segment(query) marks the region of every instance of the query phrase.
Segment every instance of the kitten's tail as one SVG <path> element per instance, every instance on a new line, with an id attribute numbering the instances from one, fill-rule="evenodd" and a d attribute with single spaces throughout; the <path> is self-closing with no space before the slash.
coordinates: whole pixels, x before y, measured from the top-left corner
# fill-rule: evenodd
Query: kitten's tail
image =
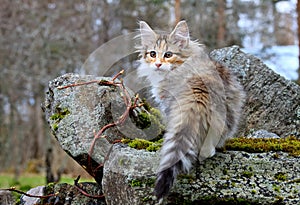
<path id="1" fill-rule="evenodd" d="M 179 171 L 179 169 L 178 164 L 175 165 L 167 169 L 162 171 L 157 174 L 157 179 L 155 189 L 155 195 L 156 195 L 158 199 L 160 199 L 166 196 L 169 192 L 172 187 L 177 175 Z"/>
<path id="2" fill-rule="evenodd" d="M 190 143 L 191 138 L 187 136 L 181 132 L 180 132 L 170 137 L 171 133 L 166 133 L 164 143 L 161 150 L 161 157 L 159 169 L 157 175 L 155 190 L 155 194 L 159 200 L 160 199 L 166 196 L 169 192 L 172 187 L 175 180 L 178 174 L 182 172 L 187 173 L 190 169 L 192 165 L 196 158 L 197 153 L 196 152 L 196 147 Z"/>
<path id="3" fill-rule="evenodd" d="M 174 109 L 169 118 L 168 126 L 167 131 L 164 136 L 164 142 L 160 152 L 161 157 L 157 175 L 156 185 L 154 190 L 156 195 L 158 199 L 165 197 L 169 192 L 175 180 L 178 173 L 188 173 L 192 166 L 192 163 L 197 159 L 199 151 L 198 146 L 202 143 L 199 135 L 205 136 L 207 128 L 206 120 L 200 120 L 204 118 L 204 116 L 200 114 L 195 115 L 196 109 L 194 105 L 188 106 L 182 106 L 182 109 Z M 202 121 L 204 123 L 198 123 Z"/>

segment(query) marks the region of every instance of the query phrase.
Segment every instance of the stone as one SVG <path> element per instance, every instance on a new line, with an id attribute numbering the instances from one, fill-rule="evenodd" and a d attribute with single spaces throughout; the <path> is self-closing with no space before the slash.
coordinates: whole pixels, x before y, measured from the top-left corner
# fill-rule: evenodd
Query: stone
<path id="1" fill-rule="evenodd" d="M 115 205 L 124 204 L 147 204 L 150 202 L 155 202 L 155 198 L 153 194 L 154 186 L 155 178 L 156 180 L 155 174 L 159 161 L 159 157 L 158 152 L 151 152 L 144 150 L 138 150 L 125 146 L 127 145 L 117 144 L 113 146 L 113 147 L 108 159 L 105 163 L 104 170 L 104 175 L 102 183 L 103 191 L 105 194 L 107 204 Z"/>
<path id="2" fill-rule="evenodd" d="M 275 138 L 279 139 L 280 137 L 274 133 L 269 132 L 265 130 L 259 130 L 255 131 L 247 135 L 247 138 Z"/>
<path id="3" fill-rule="evenodd" d="M 229 68 L 238 76 L 240 81 L 244 87 L 247 97 L 242 119 L 240 123 L 240 128 L 236 136 L 245 136 L 254 131 L 263 129 L 276 134 L 281 137 L 286 137 L 292 135 L 300 139 L 300 87 L 295 83 L 279 75 L 269 68 L 259 59 L 254 56 L 241 51 L 238 46 L 233 46 L 214 50 L 209 54 L 212 59 Z"/>
<path id="4" fill-rule="evenodd" d="M 41 203 L 41 199 L 36 197 L 31 197 L 24 195 L 22 195 L 20 199 L 22 205 L 32 205 L 36 204 Z M 39 186 L 34 188 L 33 188 L 26 192 L 26 194 L 37 196 L 43 196 L 44 194 L 44 190 L 45 186 Z"/>
<path id="5" fill-rule="evenodd" d="M 15 204 L 15 201 L 11 192 L 6 190 L 0 190 L 0 204 L 11 205 Z"/>
<path id="6" fill-rule="evenodd" d="M 199 165 L 189 174 L 183 175 L 179 175 L 175 184 L 171 191 L 170 195 L 165 199 L 164 204 L 229 204 L 230 201 L 233 204 L 241 203 L 254 205 L 255 204 L 266 205 L 279 203 L 288 204 L 295 204 L 299 203 L 300 191 L 300 185 L 298 182 L 300 178 L 300 162 L 298 157 L 292 157 L 283 152 L 253 153 L 248 153 L 241 151 L 227 151 L 222 153 L 218 152 L 214 157 L 207 159 Z M 107 204 L 111 205 L 126 204 L 131 205 L 146 204 L 153 205 L 157 203 L 156 199 L 153 194 L 155 180 L 156 178 L 155 172 L 158 166 L 159 160 L 159 156 L 157 152 L 150 152 L 143 150 L 136 150 L 120 144 L 114 145 L 110 155 L 104 166 L 104 175 L 102 184 L 106 199 Z"/>
<path id="7" fill-rule="evenodd" d="M 100 138 L 95 141 L 95 146 L 91 149 L 95 133 L 106 125 L 117 121 L 123 114 L 126 109 L 124 98 L 125 94 L 123 90 L 116 86 L 110 85 L 99 85 L 99 83 L 93 83 L 86 85 L 64 88 L 66 89 L 59 89 L 59 86 L 64 86 L 76 83 L 80 83 L 92 81 L 109 81 L 113 79 L 107 78 L 91 76 L 81 76 L 74 74 L 66 74 L 49 82 L 49 88 L 46 94 L 46 98 L 43 107 L 47 121 L 55 137 L 61 146 L 63 150 L 71 156 L 75 160 L 99 183 L 102 181 L 103 171 L 102 165 L 111 148 L 114 141 L 124 138 L 140 138 L 149 140 L 156 137 L 162 130 L 158 129 L 160 121 L 149 117 L 149 121 L 151 125 L 143 129 L 138 128 L 133 122 L 137 117 L 133 117 L 127 120 L 120 126 L 109 127 L 103 134 L 104 138 Z M 138 114 L 145 111 L 140 108 L 134 111 Z M 128 94 L 133 97 L 133 93 Z M 148 116 L 149 113 L 145 112 Z"/>

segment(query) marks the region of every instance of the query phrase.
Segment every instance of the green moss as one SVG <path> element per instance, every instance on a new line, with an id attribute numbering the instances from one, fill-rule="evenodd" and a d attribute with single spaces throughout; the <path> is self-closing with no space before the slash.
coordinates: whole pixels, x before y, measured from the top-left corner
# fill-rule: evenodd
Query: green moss
<path id="1" fill-rule="evenodd" d="M 130 186 L 133 187 L 141 187 L 142 186 L 142 182 L 138 180 L 135 179 L 130 181 Z"/>
<path id="2" fill-rule="evenodd" d="M 165 130 L 165 127 L 163 123 L 163 119 L 161 115 L 159 110 L 150 106 L 150 105 L 144 98 L 142 101 L 144 109 L 136 110 L 132 110 L 130 116 L 132 120 L 136 125 L 139 128 L 143 130 L 149 134 L 156 133 L 154 134 L 157 135 L 152 137 L 154 138 L 158 136 L 161 137 L 161 136 Z"/>
<path id="3" fill-rule="evenodd" d="M 21 203 L 21 201 L 20 197 L 16 200 L 15 205 L 20 205 Z"/>
<path id="4" fill-rule="evenodd" d="M 146 178 L 148 179 L 144 180 L 144 184 L 148 186 L 154 186 L 156 179 L 157 178 Z"/>
<path id="5" fill-rule="evenodd" d="M 130 142 L 128 144 L 129 147 L 137 149 L 145 149 L 150 145 L 150 141 L 149 141 L 142 139 L 136 139 L 134 140 L 133 140 Z"/>
<path id="6" fill-rule="evenodd" d="M 281 139 L 273 138 L 248 138 L 242 137 L 238 138 L 234 138 L 227 141 L 225 147 L 228 150 L 246 151 L 247 152 L 256 153 L 274 151 L 281 151 L 289 153 L 292 156 L 300 156 L 300 140 L 293 136 L 292 136 L 285 138 Z"/>
<path id="7" fill-rule="evenodd" d="M 150 104 L 150 102 L 149 104 L 145 98 L 143 98 L 142 101 L 143 106 L 148 112 L 152 107 Z"/>
<path id="8" fill-rule="evenodd" d="M 128 145 L 130 147 L 136 149 L 144 149 L 148 151 L 157 151 L 161 148 L 163 141 L 163 139 L 162 138 L 156 141 L 150 141 L 143 139 L 135 138 L 137 139 L 122 139 L 121 142 Z"/>
<path id="9" fill-rule="evenodd" d="M 67 108 L 61 109 L 62 108 L 57 108 L 56 110 L 57 112 L 53 114 L 50 118 L 52 120 L 59 121 L 63 119 L 66 115 L 70 114 L 70 112 Z"/>
<path id="10" fill-rule="evenodd" d="M 138 119 L 139 119 L 136 124 L 137 126 L 138 127 L 142 129 L 145 129 L 151 126 L 151 121 L 150 114 L 146 112 L 140 112 L 138 115 Z"/>
<path id="11" fill-rule="evenodd" d="M 247 178 L 251 178 L 253 176 L 253 172 L 249 171 L 244 171 L 243 173 L 242 171 L 242 176 Z"/>
<path id="12" fill-rule="evenodd" d="M 129 185 L 132 187 L 150 187 L 154 186 L 155 182 L 155 178 L 147 178 L 143 179 L 134 179 L 130 181 L 129 180 Z"/>
<path id="13" fill-rule="evenodd" d="M 285 173 L 281 172 L 279 172 L 275 174 L 274 178 L 280 181 L 286 181 L 287 177 Z"/>
<path id="14" fill-rule="evenodd" d="M 58 128 L 58 124 L 57 123 L 54 123 L 52 124 L 52 128 L 55 132 Z"/>
<path id="15" fill-rule="evenodd" d="M 273 190 L 276 192 L 280 192 L 280 187 L 276 185 L 273 185 Z"/>
<path id="16" fill-rule="evenodd" d="M 66 108 L 63 109 L 58 107 L 56 109 L 56 113 L 53 114 L 50 118 L 50 119 L 55 122 L 53 122 L 51 128 L 52 126 L 52 130 L 56 131 L 58 128 L 58 126 L 59 122 L 69 114 L 70 114 L 70 111 Z"/>

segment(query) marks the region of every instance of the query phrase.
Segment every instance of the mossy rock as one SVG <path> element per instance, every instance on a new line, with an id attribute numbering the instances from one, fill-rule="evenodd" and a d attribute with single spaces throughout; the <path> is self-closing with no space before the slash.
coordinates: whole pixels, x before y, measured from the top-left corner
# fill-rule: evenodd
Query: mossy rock
<path id="1" fill-rule="evenodd" d="M 144 149 L 148 151 L 158 151 L 161 147 L 163 142 L 163 138 L 160 139 L 156 141 L 150 141 L 143 139 L 139 139 L 137 138 L 132 140 L 130 139 L 123 139 L 121 142 L 128 145 L 130 147 L 136 149 Z"/>
<path id="2" fill-rule="evenodd" d="M 227 150 L 244 151 L 252 153 L 258 153 L 274 151 L 274 152 L 281 151 L 289 153 L 292 156 L 300 156 L 300 139 L 297 138 L 293 136 L 288 136 L 290 137 L 282 138 L 248 138 L 242 137 L 238 138 L 234 138 L 227 141 L 225 147 Z M 276 155 L 274 155 L 274 158 L 276 158 Z"/>
<path id="3" fill-rule="evenodd" d="M 143 106 L 140 108 L 133 109 L 130 113 L 130 117 L 132 122 L 136 125 L 136 127 L 140 129 L 146 134 L 147 138 L 147 140 L 153 140 L 161 138 L 166 129 L 164 123 L 163 124 L 163 119 L 159 110 L 153 107 L 151 107 L 149 103 L 144 99 L 142 101 Z"/>
<path id="4" fill-rule="evenodd" d="M 55 110 L 56 112 L 52 115 L 50 117 L 51 122 L 52 120 L 51 127 L 53 131 L 56 131 L 58 129 L 60 121 L 66 117 L 66 116 L 70 114 L 70 110 L 69 112 L 68 108 L 61 108 L 57 106 Z"/>

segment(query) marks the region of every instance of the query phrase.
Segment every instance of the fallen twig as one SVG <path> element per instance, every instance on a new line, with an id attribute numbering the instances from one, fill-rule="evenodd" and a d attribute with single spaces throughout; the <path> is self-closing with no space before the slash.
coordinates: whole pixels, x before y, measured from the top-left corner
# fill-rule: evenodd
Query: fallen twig
<path id="1" fill-rule="evenodd" d="M 71 84 L 64 86 L 59 86 L 56 88 L 61 89 L 65 89 L 70 87 L 74 87 L 78 86 L 91 84 L 95 83 L 99 83 L 99 80 L 93 80 L 93 81 L 78 83 Z"/>
<path id="2" fill-rule="evenodd" d="M 10 187 L 12 188 L 2 189 L 0 189 L 2 191 L 6 191 L 15 192 L 29 197 L 40 198 L 47 198 L 51 197 L 56 196 L 59 194 L 57 193 L 46 195 L 41 196 L 29 194 L 20 190 L 18 190 L 14 187 Z"/>

